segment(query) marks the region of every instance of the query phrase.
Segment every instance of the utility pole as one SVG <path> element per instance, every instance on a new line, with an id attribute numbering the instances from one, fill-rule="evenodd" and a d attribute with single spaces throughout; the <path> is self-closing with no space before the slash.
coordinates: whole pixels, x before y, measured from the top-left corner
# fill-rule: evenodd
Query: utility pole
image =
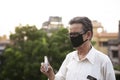
<path id="1" fill-rule="evenodd" d="M 120 65 L 120 21 L 119 19 L 118 30 L 118 53 L 119 63 Z"/>

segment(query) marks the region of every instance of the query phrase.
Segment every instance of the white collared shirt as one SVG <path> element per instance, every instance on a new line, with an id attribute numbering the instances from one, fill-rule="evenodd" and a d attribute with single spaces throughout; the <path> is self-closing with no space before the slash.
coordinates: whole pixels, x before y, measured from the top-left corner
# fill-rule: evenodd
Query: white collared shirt
<path id="1" fill-rule="evenodd" d="M 90 80 L 88 79 L 87 78 L 88 74 L 89 75 L 97 79 L 98 80 L 115 80 L 115 76 L 112 64 L 110 60 L 107 55 L 104 54 L 100 52 L 94 48 L 92 46 L 92 48 L 89 52 L 84 59 L 80 60 L 79 61 L 78 55 L 77 53 L 79 52 L 75 51 L 74 51 L 68 54 L 65 59 L 60 68 L 58 72 L 55 76 L 55 80 Z"/>

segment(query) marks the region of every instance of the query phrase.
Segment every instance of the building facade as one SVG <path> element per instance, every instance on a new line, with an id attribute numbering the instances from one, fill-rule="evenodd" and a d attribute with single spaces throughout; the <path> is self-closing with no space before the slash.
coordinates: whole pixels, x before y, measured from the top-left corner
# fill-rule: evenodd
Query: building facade
<path id="1" fill-rule="evenodd" d="M 118 33 L 117 32 L 115 33 L 110 33 L 106 32 L 101 24 L 102 23 L 100 23 L 96 21 L 92 21 L 93 27 L 93 32 L 94 32 L 92 41 L 96 42 L 95 43 L 94 47 L 102 52 L 106 54 L 108 54 L 108 45 L 109 47 L 108 42 L 108 41 L 112 39 L 117 39 L 118 37 Z"/>
<path id="2" fill-rule="evenodd" d="M 10 42 L 5 35 L 1 37 L 0 38 L 0 66 L 2 65 L 3 61 L 3 55 L 2 55 L 4 51 L 4 50 L 6 47 L 6 45 L 10 43 Z M 0 68 L 0 69 L 1 69 L 2 68 Z"/>
<path id="3" fill-rule="evenodd" d="M 110 54 L 108 54 L 111 59 L 112 63 L 115 65 L 120 65 L 120 22 L 119 20 L 118 31 L 119 31 L 118 34 L 118 38 L 116 39 L 112 39 L 108 41 L 109 46 L 108 49 L 108 53 Z"/>
<path id="4" fill-rule="evenodd" d="M 64 26 L 62 23 L 62 17 L 56 16 L 50 16 L 47 22 L 46 20 L 42 25 L 42 29 L 49 30 L 55 30 L 60 28 Z"/>

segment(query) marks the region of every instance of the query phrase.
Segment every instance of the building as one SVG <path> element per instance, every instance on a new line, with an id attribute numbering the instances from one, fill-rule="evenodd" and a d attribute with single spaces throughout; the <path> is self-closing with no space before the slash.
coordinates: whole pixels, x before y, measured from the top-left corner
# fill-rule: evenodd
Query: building
<path id="1" fill-rule="evenodd" d="M 3 59 L 2 55 L 7 44 L 11 43 L 10 42 L 9 39 L 8 41 L 5 35 L 1 37 L 0 38 L 0 66 L 2 64 L 3 60 Z"/>
<path id="2" fill-rule="evenodd" d="M 102 23 L 100 23 L 96 21 L 92 21 L 93 27 L 93 32 L 94 32 L 92 41 L 96 43 L 95 44 L 94 47 L 102 52 L 106 54 L 108 54 L 108 41 L 111 39 L 117 39 L 118 37 L 118 33 L 117 32 L 115 33 L 110 33 L 106 32 L 101 24 Z"/>
<path id="3" fill-rule="evenodd" d="M 112 63 L 115 65 L 120 65 L 120 22 L 119 20 L 118 30 L 119 28 L 118 37 L 117 39 L 112 39 L 108 41 L 108 45 L 109 45 L 108 49 L 108 53 L 110 54 L 108 54 L 111 59 Z"/>
<path id="4" fill-rule="evenodd" d="M 4 51 L 6 44 L 10 43 L 9 42 L 9 39 L 8 41 L 6 35 L 2 35 L 4 36 L 0 36 L 0 54 L 1 56 L 3 51 Z"/>
<path id="5" fill-rule="evenodd" d="M 63 27 L 62 21 L 62 17 L 56 16 L 50 16 L 47 22 L 46 20 L 42 25 L 42 29 L 49 30 L 55 30 L 60 28 Z"/>

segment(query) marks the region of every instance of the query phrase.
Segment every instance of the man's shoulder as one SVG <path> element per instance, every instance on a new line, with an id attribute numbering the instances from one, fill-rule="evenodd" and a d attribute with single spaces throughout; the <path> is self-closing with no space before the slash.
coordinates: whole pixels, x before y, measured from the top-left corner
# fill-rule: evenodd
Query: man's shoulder
<path id="1" fill-rule="evenodd" d="M 67 54 L 67 57 L 74 57 L 77 53 L 76 49 L 75 51 L 73 51 Z"/>
<path id="2" fill-rule="evenodd" d="M 108 57 L 108 55 L 98 50 L 94 51 L 96 52 L 97 56 L 104 58 Z"/>
<path id="3" fill-rule="evenodd" d="M 95 49 L 96 58 L 100 60 L 101 61 L 105 62 L 110 61 L 110 60 L 107 54 L 104 53 L 100 51 Z"/>
<path id="4" fill-rule="evenodd" d="M 75 50 L 73 51 L 68 53 L 67 55 L 71 55 L 71 56 L 77 53 L 77 50 Z"/>

